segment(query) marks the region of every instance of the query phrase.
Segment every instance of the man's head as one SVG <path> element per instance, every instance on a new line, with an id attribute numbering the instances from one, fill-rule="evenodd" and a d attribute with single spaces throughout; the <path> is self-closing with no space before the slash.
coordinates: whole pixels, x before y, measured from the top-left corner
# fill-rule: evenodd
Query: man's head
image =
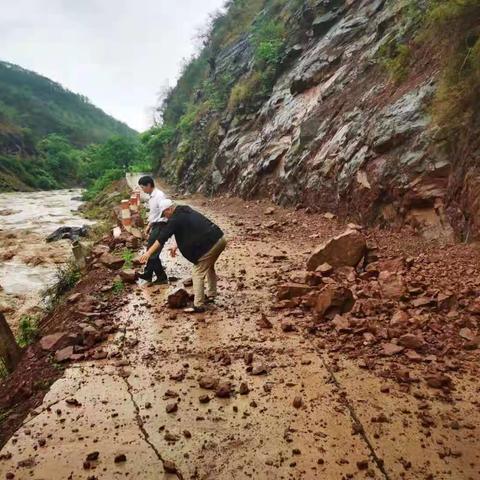
<path id="1" fill-rule="evenodd" d="M 175 210 L 176 206 L 170 199 L 165 199 L 160 202 L 160 207 L 162 210 L 162 217 L 169 219 L 172 215 Z"/>
<path id="2" fill-rule="evenodd" d="M 151 194 L 153 191 L 155 187 L 154 181 L 152 177 L 150 176 L 143 176 L 139 179 L 138 183 L 141 188 L 142 188 L 143 192 L 147 194 Z"/>

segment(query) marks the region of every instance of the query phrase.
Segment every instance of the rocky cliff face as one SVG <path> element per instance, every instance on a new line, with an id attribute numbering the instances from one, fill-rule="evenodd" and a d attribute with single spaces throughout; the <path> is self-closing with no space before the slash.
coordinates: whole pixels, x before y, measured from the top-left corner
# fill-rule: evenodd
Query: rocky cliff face
<path id="1" fill-rule="evenodd" d="M 187 189 L 218 193 L 232 192 L 244 197 L 269 196 L 282 205 L 301 205 L 349 216 L 359 221 L 403 227 L 407 224 L 428 238 L 480 237 L 480 173 L 474 163 L 464 168 L 458 183 L 458 159 L 450 158 L 436 145 L 435 132 L 428 112 L 438 77 L 438 63 L 427 55 L 417 61 L 406 81 L 398 85 L 390 80 L 376 60 L 379 50 L 388 40 L 401 34 L 400 16 L 403 2 L 379 0 L 330 1 L 328 12 L 309 20 L 304 9 L 298 22 L 309 22 L 302 41 L 290 50 L 283 72 L 277 81 L 270 99 L 254 113 L 224 115 L 217 138 L 218 148 L 208 167 L 194 163 L 182 173 L 181 184 Z M 248 70 L 251 59 L 246 38 L 220 54 L 216 64 L 217 74 L 224 69 Z"/>

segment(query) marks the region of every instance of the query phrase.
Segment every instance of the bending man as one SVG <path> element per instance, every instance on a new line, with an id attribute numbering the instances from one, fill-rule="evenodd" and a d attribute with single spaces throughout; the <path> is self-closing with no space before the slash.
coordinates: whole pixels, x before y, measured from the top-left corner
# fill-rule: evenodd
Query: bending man
<path id="1" fill-rule="evenodd" d="M 147 262 L 154 253 L 163 246 L 170 237 L 174 234 L 178 248 L 184 257 L 193 264 L 192 275 L 194 294 L 194 312 L 203 312 L 206 299 L 212 302 L 217 293 L 217 278 L 215 270 L 215 263 L 226 246 L 227 242 L 221 229 L 207 218 L 188 206 L 174 204 L 170 199 L 162 202 L 163 208 L 162 217 L 168 220 L 165 227 L 159 231 L 156 240 L 146 253 L 140 259 L 142 263 Z M 205 295 L 204 284 L 207 279 L 207 299 Z M 176 246 L 171 249 L 172 256 L 176 255 Z"/>
<path id="2" fill-rule="evenodd" d="M 153 178 L 149 176 L 144 176 L 139 179 L 138 185 L 142 188 L 143 192 L 150 195 L 149 204 L 149 222 L 145 232 L 149 236 L 147 244 L 147 249 L 153 245 L 161 230 L 165 227 L 167 219 L 162 216 L 161 202 L 167 198 L 163 192 L 155 187 Z M 168 279 L 160 259 L 161 248 L 151 256 L 146 264 L 144 272 L 138 276 L 141 279 L 151 283 L 153 279 L 154 272 L 156 276 L 155 284 L 168 284 Z"/>

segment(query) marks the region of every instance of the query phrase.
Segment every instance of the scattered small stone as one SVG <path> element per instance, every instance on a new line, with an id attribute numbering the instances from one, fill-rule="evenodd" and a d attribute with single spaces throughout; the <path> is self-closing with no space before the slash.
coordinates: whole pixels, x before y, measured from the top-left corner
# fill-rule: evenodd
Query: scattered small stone
<path id="1" fill-rule="evenodd" d="M 125 454 L 119 454 L 115 456 L 114 462 L 117 463 L 121 463 L 126 462 L 127 459 Z"/>
<path id="2" fill-rule="evenodd" d="M 264 363 L 263 362 L 259 362 L 259 363 L 253 365 L 252 372 L 251 370 L 252 375 L 258 375 L 265 374 L 267 371 L 267 369 Z"/>
<path id="3" fill-rule="evenodd" d="M 221 383 L 217 388 L 216 392 L 216 396 L 219 398 L 229 398 L 231 394 L 231 387 L 230 383 L 226 382 L 225 383 Z"/>
<path id="4" fill-rule="evenodd" d="M 273 325 L 263 312 L 261 315 L 261 317 L 257 322 L 257 324 L 260 328 L 265 329 L 270 329 L 274 326 Z"/>
<path id="5" fill-rule="evenodd" d="M 243 382 L 240 385 L 239 389 L 239 393 L 242 395 L 245 395 L 249 393 L 250 391 L 248 386 L 247 383 Z"/>
<path id="6" fill-rule="evenodd" d="M 438 375 L 433 375 L 426 378 L 427 385 L 431 387 L 431 388 L 440 389 L 451 389 L 453 385 L 452 379 L 446 375 L 442 374 L 436 374 Z"/>
<path id="7" fill-rule="evenodd" d="M 246 365 L 251 365 L 253 361 L 253 353 L 251 352 L 249 352 L 244 355 L 244 361 Z"/>
<path id="8" fill-rule="evenodd" d="M 100 452 L 96 451 L 88 454 L 86 458 L 86 461 L 90 462 L 97 461 L 99 457 L 99 453 Z"/>
<path id="9" fill-rule="evenodd" d="M 169 413 L 173 413 L 177 411 L 178 409 L 178 404 L 175 402 L 171 402 L 166 405 L 166 412 Z"/>
<path id="10" fill-rule="evenodd" d="M 217 388 L 218 384 L 218 379 L 208 376 L 203 376 L 199 378 L 199 384 L 201 388 L 209 390 L 213 390 Z"/>
<path id="11" fill-rule="evenodd" d="M 296 328 L 293 322 L 289 320 L 283 320 L 281 323 L 281 327 L 282 331 L 287 333 L 290 332 L 296 331 Z"/>
<path id="12" fill-rule="evenodd" d="M 357 461 L 357 468 L 360 470 L 367 470 L 368 468 L 369 463 L 368 460 L 360 460 L 362 461 Z"/>
<path id="13" fill-rule="evenodd" d="M 298 396 L 296 396 L 293 401 L 293 404 L 294 408 L 299 409 L 303 406 L 303 401 L 302 397 Z"/>
<path id="14" fill-rule="evenodd" d="M 163 466 L 166 473 L 176 474 L 178 470 L 177 469 L 176 464 L 173 462 L 168 460 L 164 460 L 163 462 Z"/>

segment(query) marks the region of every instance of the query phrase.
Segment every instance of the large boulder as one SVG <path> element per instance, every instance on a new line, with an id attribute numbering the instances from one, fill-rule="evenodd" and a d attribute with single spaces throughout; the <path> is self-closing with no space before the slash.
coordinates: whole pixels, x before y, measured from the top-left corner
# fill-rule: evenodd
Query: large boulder
<path id="1" fill-rule="evenodd" d="M 367 246 L 365 237 L 359 232 L 355 230 L 347 230 L 347 231 L 331 239 L 316 249 L 307 262 L 307 270 L 314 271 L 322 264 L 327 263 L 333 267 L 347 266 L 356 267 L 367 251 Z"/>
<path id="2" fill-rule="evenodd" d="M 89 230 L 87 226 L 77 227 L 70 227 L 64 226 L 57 229 L 46 238 L 46 242 L 48 243 L 59 240 L 64 239 L 68 239 L 72 241 L 79 241 L 80 237 L 84 237 L 88 236 Z"/>

